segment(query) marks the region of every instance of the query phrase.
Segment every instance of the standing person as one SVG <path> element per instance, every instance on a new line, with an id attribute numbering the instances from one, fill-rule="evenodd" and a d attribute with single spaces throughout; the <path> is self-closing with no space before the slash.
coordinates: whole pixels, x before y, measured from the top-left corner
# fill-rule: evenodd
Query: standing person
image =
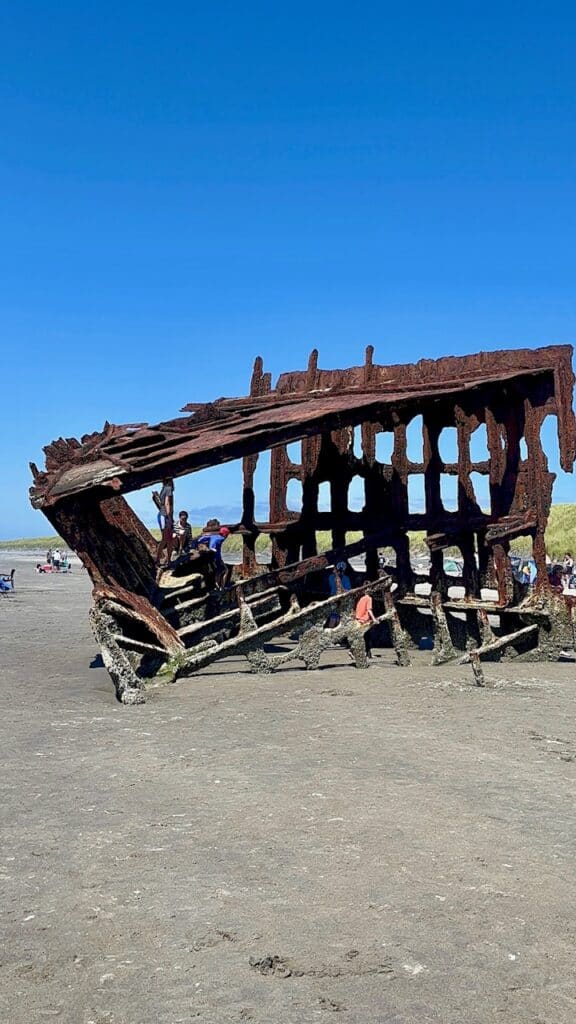
<path id="1" fill-rule="evenodd" d="M 59 572 L 60 568 L 61 554 L 59 549 L 55 549 L 52 553 L 52 566 L 55 571 Z"/>
<path id="2" fill-rule="evenodd" d="M 46 555 L 46 564 L 50 565 L 51 567 L 52 561 L 53 553 L 51 548 L 49 548 Z"/>
<path id="3" fill-rule="evenodd" d="M 152 497 L 158 511 L 157 519 L 161 532 L 161 536 L 156 555 L 156 566 L 160 567 L 164 550 L 166 550 L 166 566 L 170 565 L 174 540 L 174 486 L 172 477 L 164 477 L 161 492 L 153 492 Z"/>
<path id="4" fill-rule="evenodd" d="M 335 566 L 328 578 L 329 590 L 330 597 L 352 590 L 352 584 L 349 576 L 347 573 L 347 566 L 345 562 L 339 561 Z M 340 624 L 340 615 L 339 610 L 335 609 L 330 612 L 324 628 L 334 628 Z"/>
<path id="5" fill-rule="evenodd" d="M 373 604 L 371 594 L 364 594 L 359 599 L 356 605 L 354 616 L 357 623 L 362 626 L 370 626 L 364 634 L 367 656 L 371 658 L 371 652 L 372 648 L 370 634 L 372 625 L 376 623 L 376 619 L 373 613 Z"/>
<path id="6" fill-rule="evenodd" d="M 352 589 L 352 584 L 347 571 L 347 566 L 345 562 L 341 561 L 336 564 L 328 579 L 330 596 L 334 596 L 343 591 L 348 591 Z"/>
<path id="7" fill-rule="evenodd" d="M 574 571 L 574 560 L 570 552 L 566 552 L 563 559 L 562 566 L 562 582 L 564 587 L 569 586 L 570 579 Z"/>

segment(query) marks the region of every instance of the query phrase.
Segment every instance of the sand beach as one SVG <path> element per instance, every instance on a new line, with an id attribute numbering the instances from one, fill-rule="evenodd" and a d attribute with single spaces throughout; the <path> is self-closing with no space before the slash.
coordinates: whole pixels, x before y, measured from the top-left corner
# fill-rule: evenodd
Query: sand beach
<path id="1" fill-rule="evenodd" d="M 574 968 L 576 841 L 576 666 L 572 663 L 485 666 L 495 689 L 476 690 L 468 667 L 431 668 L 425 651 L 407 669 L 392 665 L 393 652 L 382 651 L 365 673 L 351 669 L 344 656 L 327 654 L 321 670 L 308 673 L 292 667 L 267 678 L 251 674 L 245 661 L 231 659 L 154 694 L 143 707 L 118 705 L 88 626 L 90 581 L 77 565 L 69 576 L 36 576 L 34 554 L 1 553 L 1 569 L 16 568 L 16 591 L 0 601 L 3 763 L 0 879 L 3 931 L 0 983 L 0 1019 L 8 1024 L 173 1024 L 245 1022 L 299 1024 L 334 1018 L 345 1024 L 572 1024 L 576 1011 Z"/>

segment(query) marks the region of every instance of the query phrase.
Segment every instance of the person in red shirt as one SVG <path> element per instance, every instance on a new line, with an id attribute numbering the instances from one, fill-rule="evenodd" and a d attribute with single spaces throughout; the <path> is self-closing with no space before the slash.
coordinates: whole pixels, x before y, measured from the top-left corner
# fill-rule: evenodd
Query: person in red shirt
<path id="1" fill-rule="evenodd" d="M 370 634 L 372 625 L 377 621 L 373 613 L 373 604 L 371 594 L 364 594 L 359 599 L 356 605 L 354 616 L 357 623 L 362 626 L 369 626 L 364 635 L 367 655 L 370 659 L 372 655 Z"/>

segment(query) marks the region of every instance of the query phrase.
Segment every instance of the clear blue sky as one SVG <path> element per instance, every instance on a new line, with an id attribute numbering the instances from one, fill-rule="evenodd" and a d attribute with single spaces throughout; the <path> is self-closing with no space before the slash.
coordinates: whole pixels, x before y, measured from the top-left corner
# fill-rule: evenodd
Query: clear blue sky
<path id="1" fill-rule="evenodd" d="M 313 345 L 326 367 L 360 362 L 368 342 L 382 363 L 495 348 L 573 342 L 576 336 L 576 13 L 572 4 L 512 3 L 246 3 L 20 2 L 0 12 L 0 145 L 3 479 L 0 537 L 45 533 L 46 521 L 28 506 L 29 458 L 41 462 L 44 442 L 100 427 L 103 422 L 166 418 L 186 402 L 245 392 L 256 353 L 273 372 L 302 367 Z M 179 492 L 190 506 L 238 500 L 236 472 L 224 469 Z M 557 484 L 555 500 L 575 500 L 574 479 L 565 475 Z"/>

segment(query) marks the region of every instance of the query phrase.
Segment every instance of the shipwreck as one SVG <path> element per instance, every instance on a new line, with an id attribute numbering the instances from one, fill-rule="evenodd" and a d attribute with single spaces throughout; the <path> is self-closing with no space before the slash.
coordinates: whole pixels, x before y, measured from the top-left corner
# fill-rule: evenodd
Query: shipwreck
<path id="1" fill-rule="evenodd" d="M 571 473 L 576 455 L 576 424 L 573 409 L 572 347 L 554 346 L 530 350 L 504 350 L 387 367 L 374 363 L 372 346 L 367 349 L 364 364 L 343 370 L 321 370 L 314 350 L 305 371 L 283 373 L 274 386 L 259 357 L 255 362 L 248 396 L 185 406 L 180 417 L 158 424 L 104 425 L 103 431 L 49 443 L 43 472 L 32 463 L 31 500 L 83 562 L 93 582 L 92 627 L 121 702 L 142 703 L 148 687 L 188 675 L 226 655 L 245 655 L 254 671 L 270 672 L 295 659 L 314 669 L 324 651 L 345 643 L 358 668 L 367 666 L 363 629 L 354 621 L 353 608 L 361 593 L 372 592 L 380 642 L 393 648 L 399 665 L 409 664 L 412 650 L 428 635 L 434 664 L 454 659 L 471 662 L 477 684 L 484 685 L 481 661 L 515 657 L 525 660 L 557 659 L 562 649 L 574 647 L 573 608 L 547 578 L 545 535 L 554 481 L 540 437 L 545 417 L 556 417 L 560 466 Z M 157 541 L 129 506 L 125 494 L 235 459 L 243 460 L 242 518 L 228 527 L 242 538 L 242 560 L 229 587 L 214 589 L 204 552 L 193 553 L 159 576 L 155 566 Z M 530 544 L 537 574 L 533 588 L 515 580 L 509 556 L 511 541 L 520 536 Z M 353 590 L 327 594 L 326 578 L 334 563 L 363 555 Z M 268 521 L 257 521 L 254 481 L 258 460 L 271 449 Z M 422 531 L 429 553 L 429 568 L 417 572 L 411 548 L 413 531 Z M 271 539 L 271 562 L 260 564 L 256 542 L 263 533 Z M 461 575 L 456 579 L 446 573 L 447 551 L 460 552 Z M 350 486 L 355 476 L 362 481 L 363 505 L 350 508 Z M 301 491 L 301 509 L 290 510 L 287 495 L 293 480 Z M 331 532 L 332 550 L 318 553 L 318 531 Z M 417 451 L 409 451 L 408 433 L 417 421 Z M 447 456 L 443 432 L 450 432 L 454 446 Z M 483 477 L 489 502 L 475 493 Z M 337 612 L 335 629 L 325 628 L 331 611 Z M 380 569 L 383 549 L 391 556 L 384 572 Z M 421 501 L 411 499 L 416 479 Z M 270 642 L 287 641 L 279 653 Z M 456 500 L 446 500 L 447 485 Z"/>

